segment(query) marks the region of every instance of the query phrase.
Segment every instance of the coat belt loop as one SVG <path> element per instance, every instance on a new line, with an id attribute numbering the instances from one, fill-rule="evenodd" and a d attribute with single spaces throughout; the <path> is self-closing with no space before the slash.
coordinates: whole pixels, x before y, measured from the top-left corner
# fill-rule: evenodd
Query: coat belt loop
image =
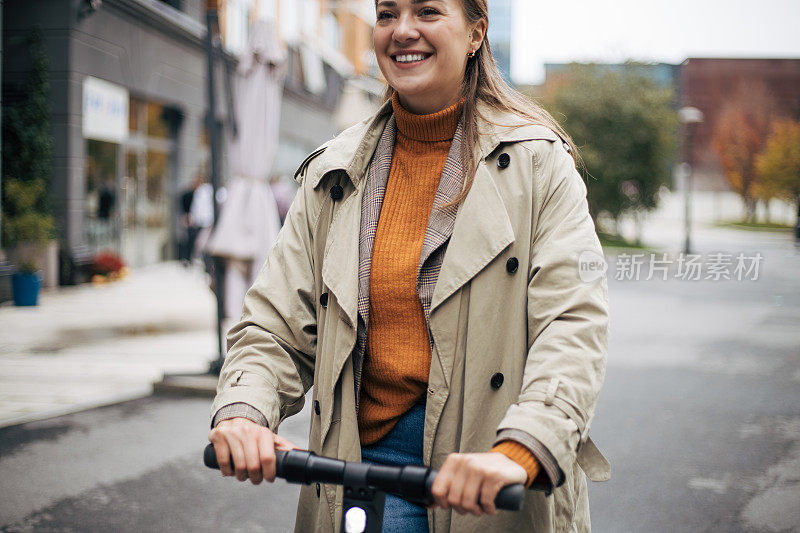
<path id="1" fill-rule="evenodd" d="M 557 391 L 560 381 L 558 378 L 552 378 L 549 383 L 544 402 L 545 405 L 550 406 L 553 404 Z"/>

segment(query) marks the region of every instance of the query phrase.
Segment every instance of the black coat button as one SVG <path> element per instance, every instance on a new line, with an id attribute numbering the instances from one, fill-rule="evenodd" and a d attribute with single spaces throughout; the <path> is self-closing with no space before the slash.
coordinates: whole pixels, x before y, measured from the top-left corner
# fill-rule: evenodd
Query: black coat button
<path id="1" fill-rule="evenodd" d="M 504 377 L 503 374 L 498 372 L 494 374 L 491 378 L 490 383 L 491 387 L 495 390 L 499 389 L 502 385 L 504 381 Z"/>
<path id="2" fill-rule="evenodd" d="M 318 400 L 315 400 L 314 403 L 314 410 L 317 415 L 320 415 L 321 411 L 320 404 Z"/>
<path id="3" fill-rule="evenodd" d="M 518 269 L 519 263 L 518 259 L 516 257 L 512 257 L 507 260 L 506 266 L 507 272 L 511 273 L 511 274 L 515 273 Z"/>
<path id="4" fill-rule="evenodd" d="M 343 197 L 343 188 L 339 185 L 334 185 L 330 190 L 330 196 L 334 201 L 339 200 Z"/>
<path id="5" fill-rule="evenodd" d="M 315 485 L 316 489 L 316 494 L 319 499 L 320 496 L 321 488 L 320 483 L 316 483 Z"/>
<path id="6" fill-rule="evenodd" d="M 510 162 L 510 156 L 506 153 L 501 153 L 498 158 L 497 163 L 497 164 L 499 168 L 503 169 L 509 166 Z"/>
<path id="7" fill-rule="evenodd" d="M 322 293 L 319 300 L 320 304 L 323 308 L 327 308 L 328 300 L 328 293 Z"/>

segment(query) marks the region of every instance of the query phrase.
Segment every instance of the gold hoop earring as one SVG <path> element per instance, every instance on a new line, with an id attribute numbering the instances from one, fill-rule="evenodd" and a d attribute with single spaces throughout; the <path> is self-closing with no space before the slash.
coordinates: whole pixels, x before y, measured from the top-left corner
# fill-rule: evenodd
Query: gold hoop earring
<path id="1" fill-rule="evenodd" d="M 475 56 L 475 51 L 471 51 L 467 53 L 467 57 L 471 58 Z"/>

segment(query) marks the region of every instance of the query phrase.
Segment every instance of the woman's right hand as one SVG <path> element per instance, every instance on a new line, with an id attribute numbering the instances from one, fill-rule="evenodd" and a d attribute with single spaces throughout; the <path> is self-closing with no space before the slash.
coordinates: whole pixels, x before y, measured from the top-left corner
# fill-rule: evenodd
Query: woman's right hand
<path id="1" fill-rule="evenodd" d="M 258 424 L 246 418 L 237 417 L 221 421 L 209 434 L 209 440 L 214 446 L 219 466 L 223 476 L 235 476 L 240 482 L 249 479 L 255 485 L 259 484 L 263 479 L 273 483 L 276 474 L 275 467 L 275 450 L 287 451 L 298 447 L 288 440 L 274 433 L 269 429 Z"/>

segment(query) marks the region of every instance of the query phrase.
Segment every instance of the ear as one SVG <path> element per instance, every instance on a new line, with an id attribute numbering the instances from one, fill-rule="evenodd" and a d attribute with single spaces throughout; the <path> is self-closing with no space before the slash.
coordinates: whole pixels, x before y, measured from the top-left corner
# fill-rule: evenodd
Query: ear
<path id="1" fill-rule="evenodd" d="M 482 19 L 472 25 L 471 30 L 469 35 L 470 43 L 470 49 L 476 51 L 480 48 L 485 37 L 487 29 L 487 25 L 486 20 Z"/>

